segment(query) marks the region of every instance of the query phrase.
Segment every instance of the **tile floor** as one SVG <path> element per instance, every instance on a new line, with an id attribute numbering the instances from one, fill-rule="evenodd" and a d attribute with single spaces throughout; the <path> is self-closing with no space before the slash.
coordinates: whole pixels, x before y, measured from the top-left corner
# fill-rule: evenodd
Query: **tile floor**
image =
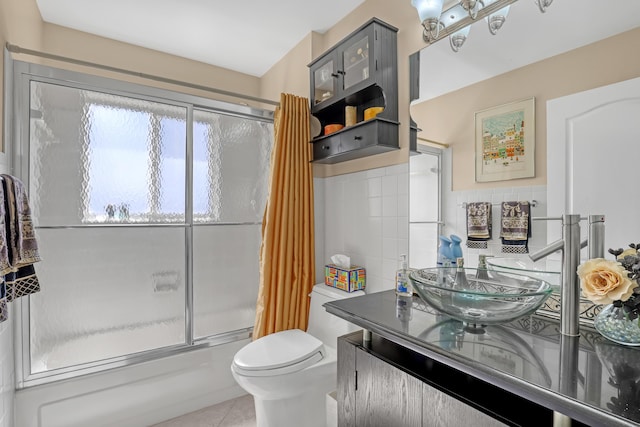
<path id="1" fill-rule="evenodd" d="M 216 405 L 157 424 L 151 427 L 256 427 L 254 402 L 252 395 L 246 395 L 228 401 L 222 402 Z"/>

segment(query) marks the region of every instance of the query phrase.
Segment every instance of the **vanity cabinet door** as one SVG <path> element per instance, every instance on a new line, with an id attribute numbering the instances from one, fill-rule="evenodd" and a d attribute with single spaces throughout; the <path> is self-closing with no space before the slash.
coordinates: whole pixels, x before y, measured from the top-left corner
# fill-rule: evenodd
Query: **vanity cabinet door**
<path id="1" fill-rule="evenodd" d="M 506 427 L 507 425 L 477 410 L 441 391 L 426 384 L 422 384 L 422 425 L 432 427 L 444 427 L 473 425 L 473 427 Z"/>
<path id="2" fill-rule="evenodd" d="M 355 404 L 355 412 L 356 426 L 367 427 L 387 427 L 392 426 L 415 427 L 422 426 L 422 382 L 389 364 L 384 362 L 361 349 L 356 349 L 357 380 Z"/>

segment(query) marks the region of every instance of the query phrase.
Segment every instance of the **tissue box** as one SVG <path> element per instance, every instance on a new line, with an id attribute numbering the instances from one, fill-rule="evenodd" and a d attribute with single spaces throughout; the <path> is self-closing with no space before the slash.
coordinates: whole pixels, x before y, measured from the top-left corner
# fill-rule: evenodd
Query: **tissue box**
<path id="1" fill-rule="evenodd" d="M 329 264 L 325 266 L 325 284 L 349 292 L 351 292 L 364 289 L 366 276 L 365 270 L 363 267 L 353 266 L 347 269 L 342 267 L 339 267 L 334 264 Z"/>

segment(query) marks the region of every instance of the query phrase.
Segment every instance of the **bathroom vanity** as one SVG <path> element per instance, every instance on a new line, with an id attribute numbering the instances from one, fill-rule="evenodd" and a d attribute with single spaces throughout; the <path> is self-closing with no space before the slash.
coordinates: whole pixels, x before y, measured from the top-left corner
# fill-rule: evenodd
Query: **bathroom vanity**
<path id="1" fill-rule="evenodd" d="M 572 426 L 640 426 L 640 349 L 622 346 L 609 342 L 595 331 L 582 326 L 579 338 L 560 335 L 558 320 L 539 316 L 526 316 L 508 324 L 473 328 L 444 316 L 428 306 L 418 297 L 408 298 L 396 297 L 395 291 L 385 291 L 325 304 L 325 310 L 365 329 L 338 339 L 338 388 L 337 393 L 339 425 L 343 427 L 360 426 L 553 426 L 554 415 L 563 414 L 564 423 L 571 419 Z"/>

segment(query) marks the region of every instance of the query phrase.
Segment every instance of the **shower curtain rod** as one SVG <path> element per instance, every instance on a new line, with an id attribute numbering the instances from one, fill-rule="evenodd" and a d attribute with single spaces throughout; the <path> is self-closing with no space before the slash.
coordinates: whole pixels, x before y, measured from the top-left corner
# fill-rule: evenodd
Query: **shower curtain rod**
<path id="1" fill-rule="evenodd" d="M 279 102 L 274 101 L 215 88 L 149 74 L 124 69 L 87 61 L 72 58 L 29 49 L 8 43 L 7 41 L 6 46 L 7 50 L 13 53 L 31 55 L 53 60 L 65 62 L 88 67 L 101 69 L 114 72 L 170 84 L 187 87 L 194 89 L 201 90 L 227 96 L 278 106 Z"/>

